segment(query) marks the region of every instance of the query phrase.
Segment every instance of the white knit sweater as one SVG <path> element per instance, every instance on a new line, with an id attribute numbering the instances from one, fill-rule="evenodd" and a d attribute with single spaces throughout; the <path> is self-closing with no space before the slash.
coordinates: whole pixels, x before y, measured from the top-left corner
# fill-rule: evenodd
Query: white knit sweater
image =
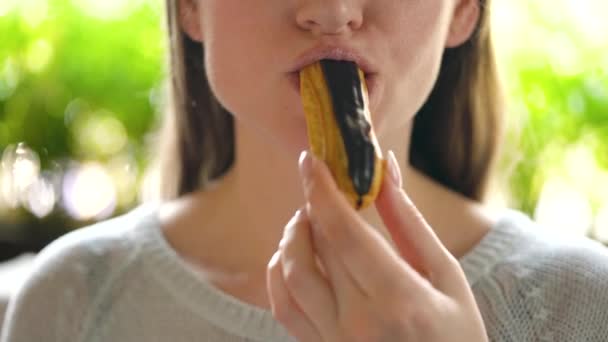
<path id="1" fill-rule="evenodd" d="M 44 341 L 48 342 L 215 341 L 293 341 L 268 311 L 246 304 L 221 292 L 203 281 L 170 247 L 161 234 L 156 207 L 142 206 L 127 215 L 68 234 L 44 250 L 37 259 L 34 272 L 9 305 L 1 342 L 21 342 Z M 469 254 L 460 260 L 473 290 L 491 341 L 608 341 L 608 250 L 588 239 L 559 236 L 536 225 L 524 215 L 515 211 L 507 211 L 500 221 Z"/>

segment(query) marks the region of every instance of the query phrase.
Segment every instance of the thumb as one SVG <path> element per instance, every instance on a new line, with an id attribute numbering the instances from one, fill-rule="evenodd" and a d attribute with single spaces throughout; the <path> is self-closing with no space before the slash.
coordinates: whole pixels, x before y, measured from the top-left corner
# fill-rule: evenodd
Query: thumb
<path id="1" fill-rule="evenodd" d="M 346 198 L 339 189 L 332 176 L 330 171 L 324 163 L 309 152 L 305 150 L 300 157 L 299 164 L 304 194 L 307 202 L 306 209 L 310 219 L 314 226 L 318 228 L 323 227 L 323 230 L 326 234 L 333 235 L 348 231 L 343 227 L 354 227 L 361 226 L 362 220 L 354 209 L 348 202 Z"/>
<path id="2" fill-rule="evenodd" d="M 393 151 L 388 152 L 388 165 L 381 189 L 376 201 L 376 207 L 402 258 L 423 275 L 427 275 L 439 269 L 448 257 L 449 253 L 417 208 L 402 188 L 402 175 Z"/>

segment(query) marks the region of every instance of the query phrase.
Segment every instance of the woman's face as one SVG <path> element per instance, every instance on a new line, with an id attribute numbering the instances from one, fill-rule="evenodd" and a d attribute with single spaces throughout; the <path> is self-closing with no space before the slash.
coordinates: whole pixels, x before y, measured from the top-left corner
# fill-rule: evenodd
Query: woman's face
<path id="1" fill-rule="evenodd" d="M 477 0 L 197 0 L 187 6 L 188 0 L 182 0 L 182 27 L 194 38 L 204 43 L 206 52 L 205 63 L 211 87 L 222 104 L 246 126 L 258 131 L 261 136 L 297 152 L 307 147 L 305 118 L 297 86 L 297 71 L 307 62 L 327 55 L 336 58 L 358 55 L 369 63 L 366 68 L 370 85 L 370 107 L 374 126 L 380 139 L 392 130 L 401 129 L 410 121 L 428 96 L 437 77 L 443 51 L 448 46 L 455 46 L 467 39 L 474 27 L 478 16 Z"/>

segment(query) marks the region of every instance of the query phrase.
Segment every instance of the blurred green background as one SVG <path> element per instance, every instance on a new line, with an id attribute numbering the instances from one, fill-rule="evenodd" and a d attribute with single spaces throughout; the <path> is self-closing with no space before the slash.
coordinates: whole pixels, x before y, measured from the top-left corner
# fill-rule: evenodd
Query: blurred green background
<path id="1" fill-rule="evenodd" d="M 125 212 L 137 204 L 142 197 L 142 182 L 147 160 L 146 153 L 161 115 L 166 52 L 163 5 L 160 0 L 1 0 L 0 5 L 0 151 L 2 155 L 0 170 L 0 240 L 5 256 L 25 250 L 36 250 L 66 231 Z M 508 134 L 492 193 L 492 204 L 524 210 L 543 224 L 608 242 L 608 62 L 608 22 L 600 15 L 608 12 L 608 3 L 604 0 L 571 1 L 567 0 L 495 0 L 494 17 L 497 46 L 508 92 Z"/>

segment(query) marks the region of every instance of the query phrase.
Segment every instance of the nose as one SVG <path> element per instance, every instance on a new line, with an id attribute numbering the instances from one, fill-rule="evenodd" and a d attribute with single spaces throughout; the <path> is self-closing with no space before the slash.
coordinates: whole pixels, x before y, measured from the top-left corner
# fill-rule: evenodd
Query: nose
<path id="1" fill-rule="evenodd" d="M 304 30 L 310 31 L 316 35 L 331 35 L 342 34 L 351 30 L 356 30 L 362 25 L 363 19 L 362 6 L 355 4 L 360 1 L 346 0 L 303 0 L 300 3 L 296 16 L 297 25 Z"/>

